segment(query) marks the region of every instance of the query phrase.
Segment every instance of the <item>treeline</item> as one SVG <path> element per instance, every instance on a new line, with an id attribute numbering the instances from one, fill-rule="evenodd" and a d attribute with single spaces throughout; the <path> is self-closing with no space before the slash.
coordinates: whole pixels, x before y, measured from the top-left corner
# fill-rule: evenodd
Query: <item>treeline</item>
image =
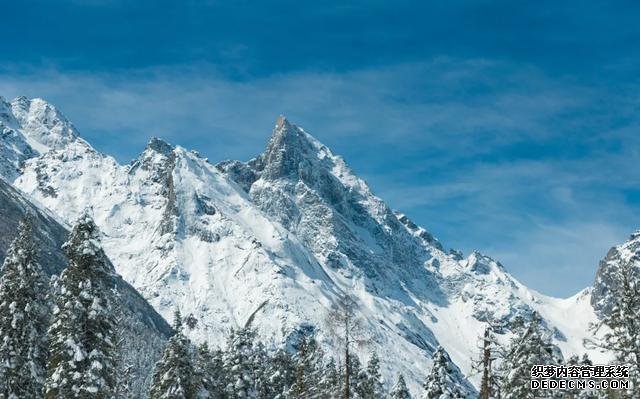
<path id="1" fill-rule="evenodd" d="M 59 277 L 46 278 L 38 264 L 29 220 L 22 222 L 7 254 L 0 274 L 0 399 L 68 399 L 72 398 L 125 399 L 143 396 L 132 389 L 131 380 L 136 371 L 125 359 L 122 342 L 127 333 L 119 319 L 117 296 L 113 286 L 115 272 L 100 245 L 98 228 L 86 212 L 79 218 L 63 248 L 69 264 Z M 289 349 L 268 350 L 250 327 L 231 331 L 222 348 L 211 348 L 204 344 L 196 346 L 186 337 L 180 312 L 176 312 L 174 320 L 175 334 L 168 340 L 161 359 L 157 362 L 148 391 L 149 399 L 407 399 L 411 397 L 403 376 L 398 374 L 393 384 L 384 384 L 380 373 L 381 361 L 373 351 L 364 363 L 352 350 L 367 341 L 355 300 L 345 295 L 327 314 L 327 329 L 338 346 L 339 359 L 327 356 L 312 336 L 301 334 Z M 627 392 L 590 392 L 532 391 L 530 384 L 531 367 L 538 365 L 562 363 L 561 353 L 553 346 L 540 317 L 535 314 L 527 320 L 517 319 L 511 330 L 516 333 L 506 346 L 499 345 L 490 329 L 486 332 L 476 367 L 482 376 L 479 398 L 517 399 L 554 397 L 592 399 L 621 397 L 638 398 L 638 361 L 640 357 L 640 290 L 633 270 L 635 258 L 614 271 L 620 290 L 612 311 L 593 331 L 606 330 L 595 343 L 615 354 L 619 363 L 629 365 L 633 389 Z M 434 352 L 432 369 L 425 370 L 420 399 L 447 399 L 477 397 L 442 347 Z M 587 357 L 568 359 L 570 364 L 590 364 Z"/>
<path id="2" fill-rule="evenodd" d="M 378 398 L 389 397 L 383 387 L 380 372 L 380 360 L 373 353 L 365 366 L 361 363 L 357 356 L 350 355 L 349 372 L 352 376 L 348 390 L 343 389 L 342 385 L 346 371 L 344 367 L 337 365 L 334 359 L 326 356 L 313 338 L 301 334 L 292 353 L 282 349 L 269 352 L 257 338 L 256 332 L 249 327 L 231 331 L 224 349 L 210 349 L 206 343 L 195 347 L 184 334 L 180 314 L 176 312 L 174 326 L 176 333 L 169 341 L 162 359 L 157 363 L 150 392 L 150 399 L 186 398 L 324 398 L 328 399 L 345 397 L 358 398 Z"/>

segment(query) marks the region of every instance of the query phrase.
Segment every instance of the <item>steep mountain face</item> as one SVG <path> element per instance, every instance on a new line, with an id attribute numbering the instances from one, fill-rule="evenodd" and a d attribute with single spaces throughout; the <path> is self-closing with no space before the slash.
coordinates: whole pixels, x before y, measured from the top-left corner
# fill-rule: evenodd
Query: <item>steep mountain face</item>
<path id="1" fill-rule="evenodd" d="M 433 341 L 440 342 L 467 374 L 471 368 L 470 355 L 475 353 L 479 335 L 489 322 L 506 340 L 509 336 L 508 323 L 517 316 L 529 317 L 534 311 L 546 315 L 545 324 L 556 343 L 567 354 L 586 352 L 582 342 L 588 334 L 588 323 L 595 321 L 595 316 L 588 303 L 589 291 L 565 300 L 555 300 L 528 289 L 507 273 L 502 265 L 485 255 L 475 252 L 464 259 L 458 251 L 446 252 L 438 240 L 403 214 L 391 211 L 384 202 L 372 194 L 366 183 L 354 175 L 342 159 L 301 129 L 280 117 L 265 152 L 249 162 L 226 161 L 217 165 L 247 192 L 255 205 L 298 237 L 320 262 L 340 289 L 357 293 L 370 316 L 388 313 L 403 316 L 390 327 L 393 332 L 424 351 L 426 357 L 433 351 Z M 563 314 L 578 310 L 581 315 L 568 324 Z"/>
<path id="2" fill-rule="evenodd" d="M 357 298 L 360 314 L 368 330 L 369 346 L 359 351 L 364 359 L 372 349 L 384 360 L 382 373 L 389 383 L 401 371 L 412 389 L 417 392 L 437 345 L 441 344 L 466 376 L 470 374 L 470 358 L 476 353 L 478 338 L 489 321 L 502 331 L 501 340 L 509 338 L 508 320 L 537 311 L 565 355 L 585 352 L 581 340 L 588 335 L 587 324 L 596 317 L 590 304 L 590 290 L 565 300 L 550 298 L 529 290 L 509 275 L 499 263 L 477 252 L 465 258 L 456 251 L 446 252 L 439 241 L 404 215 L 391 210 L 338 156 L 301 129 L 279 117 L 265 152 L 249 162 L 226 161 L 214 166 L 195 153 L 154 138 L 131 165 L 121 166 L 112 158 L 95 151 L 52 106 L 34 106 L 33 117 L 24 117 L 26 110 L 6 112 L 17 138 L 33 149 L 28 155 L 12 153 L 21 165 L 3 176 L 67 223 L 89 205 L 104 235 L 103 244 L 117 271 L 167 319 L 176 307 L 190 320 L 190 336 L 217 346 L 230 329 L 252 323 L 264 340 L 275 346 L 285 344 L 302 332 L 314 334 L 327 349 L 334 343 L 325 326 L 327 312 L 340 294 L 347 293 Z M 581 314 L 568 323 L 567 314 Z"/>
<path id="3" fill-rule="evenodd" d="M 125 361 L 134 366 L 138 372 L 129 383 L 136 397 L 145 397 L 154 364 L 161 354 L 166 340 L 173 332 L 164 319 L 154 310 L 134 288 L 114 272 L 112 279 L 115 296 L 113 300 L 117 310 L 120 329 L 127 332 L 122 338 L 122 345 Z M 47 275 L 59 275 L 66 266 L 67 262 L 61 247 L 67 239 L 68 231 L 46 212 L 34 205 L 19 192 L 0 178 L 0 238 L 0 264 L 15 234 L 19 221 L 28 216 L 32 219 L 38 259 Z"/>
<path id="4" fill-rule="evenodd" d="M 624 244 L 611 248 L 603 260 L 600 262 L 593 288 L 593 293 L 591 298 L 591 302 L 598 315 L 609 312 L 613 305 L 613 300 L 618 290 L 618 282 L 612 277 L 623 262 L 628 262 L 635 257 L 635 266 L 634 270 L 640 279 L 640 247 L 640 231 L 635 231 Z"/>
<path id="5" fill-rule="evenodd" d="M 48 213 L 35 206 L 20 193 L 8 183 L 0 178 L 0 261 L 5 258 L 6 252 L 14 238 L 19 221 L 26 215 L 31 216 L 33 223 L 34 241 L 38 249 L 37 260 L 48 275 L 59 274 L 66 266 L 66 259 L 61 250 L 62 245 L 66 240 L 67 230 L 61 225 Z"/>
<path id="6" fill-rule="evenodd" d="M 21 164 L 27 159 L 37 156 L 38 154 L 27 142 L 25 137 L 19 131 L 20 126 L 14 115 L 10 104 L 0 97 L 0 175 L 9 181 L 13 181 L 18 176 Z"/>

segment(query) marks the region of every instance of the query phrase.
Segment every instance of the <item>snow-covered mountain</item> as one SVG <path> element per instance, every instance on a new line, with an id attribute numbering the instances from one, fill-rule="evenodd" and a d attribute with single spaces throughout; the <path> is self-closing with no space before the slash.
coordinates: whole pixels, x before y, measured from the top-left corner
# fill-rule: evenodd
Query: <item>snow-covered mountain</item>
<path id="1" fill-rule="evenodd" d="M 598 314 L 606 313 L 611 310 L 614 297 L 619 287 L 616 279 L 612 278 L 615 272 L 622 262 L 627 262 L 634 258 L 636 267 L 632 269 L 640 276 L 640 246 L 640 229 L 630 236 L 626 242 L 620 245 L 611 248 L 604 259 L 600 263 L 596 276 L 591 299 L 591 303 Z"/>
<path id="2" fill-rule="evenodd" d="M 488 322 L 503 330 L 502 340 L 509 336 L 507 322 L 516 316 L 539 312 L 565 356 L 586 352 L 582 340 L 589 336 L 588 323 L 596 320 L 590 288 L 568 299 L 549 298 L 520 284 L 498 262 L 476 251 L 465 258 L 458 251 L 446 251 L 438 240 L 403 214 L 391 210 L 340 158 L 302 129 L 279 117 L 265 151 L 250 162 L 226 161 L 214 166 L 196 153 L 153 138 L 139 157 L 129 165 L 119 165 L 114 159 L 93 149 L 54 107 L 41 100 L 16 99 L 10 103 L 0 100 L 3 135 L 0 141 L 0 174 L 64 221 L 71 222 L 87 206 L 92 207 L 96 222 L 104 233 L 103 244 L 117 271 L 167 319 L 176 307 L 197 321 L 189 333 L 196 339 L 219 345 L 229 329 L 251 323 L 265 340 L 273 345 L 282 345 L 301 331 L 315 334 L 328 349 L 332 340 L 324 327 L 327 311 L 343 292 L 356 296 L 369 334 L 370 345 L 360 351 L 365 359 L 369 350 L 376 350 L 383 361 L 383 374 L 388 383 L 401 371 L 415 391 L 426 374 L 437 344 L 441 344 L 466 375 L 470 374 L 471 357 L 476 355 L 480 335 Z"/>

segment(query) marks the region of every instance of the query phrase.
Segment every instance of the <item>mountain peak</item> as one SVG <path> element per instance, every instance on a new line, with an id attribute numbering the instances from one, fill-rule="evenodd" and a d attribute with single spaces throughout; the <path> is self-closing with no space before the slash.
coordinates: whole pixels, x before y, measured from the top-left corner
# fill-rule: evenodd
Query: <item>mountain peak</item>
<path id="1" fill-rule="evenodd" d="M 306 134 L 297 126 L 291 123 L 285 116 L 281 114 L 276 121 L 268 147 L 272 147 L 274 146 L 281 147 L 286 144 L 294 145 L 296 141 L 309 141 L 299 139 L 306 139 Z M 297 143 L 296 145 L 300 145 L 302 143 Z"/>
<path id="2" fill-rule="evenodd" d="M 298 127 L 292 124 L 281 114 L 277 120 L 271 137 L 264 153 L 262 154 L 261 159 L 265 168 L 263 175 L 266 179 L 273 178 L 277 178 L 285 176 L 297 176 L 300 163 L 305 159 L 312 157 L 317 153 L 310 141 L 307 134 Z"/>
<path id="3" fill-rule="evenodd" d="M 167 155 L 173 151 L 174 147 L 163 139 L 156 137 L 152 137 L 146 146 L 145 150 L 152 150 L 163 155 Z"/>
<path id="4" fill-rule="evenodd" d="M 281 130 L 286 129 L 291 127 L 291 125 L 287 119 L 283 114 L 280 114 L 277 119 L 276 122 L 275 129 L 277 130 Z"/>
<path id="5" fill-rule="evenodd" d="M 60 149 L 65 147 L 71 142 L 77 139 L 79 135 L 72 123 L 54 106 L 45 100 L 40 98 L 29 99 L 23 96 L 15 97 L 11 102 L 11 110 L 13 115 L 19 124 L 20 128 L 24 135 L 38 143 L 37 147 L 44 146 L 51 149 Z M 42 153 L 45 148 L 38 148 Z"/>

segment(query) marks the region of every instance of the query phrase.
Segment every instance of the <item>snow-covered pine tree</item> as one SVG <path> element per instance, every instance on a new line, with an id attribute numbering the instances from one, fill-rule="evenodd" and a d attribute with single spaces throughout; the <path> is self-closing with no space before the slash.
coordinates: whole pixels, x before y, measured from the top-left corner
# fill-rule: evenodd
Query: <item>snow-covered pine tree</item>
<path id="1" fill-rule="evenodd" d="M 597 343 L 600 347 L 614 354 L 618 363 L 630 366 L 629 375 L 631 389 L 626 393 L 632 397 L 640 397 L 640 281 L 638 281 L 638 273 L 636 268 L 640 267 L 640 258 L 637 254 L 628 260 L 621 262 L 618 268 L 614 270 L 611 277 L 617 281 L 617 291 L 611 293 L 614 301 L 611 312 L 603 316 L 600 322 L 592 327 L 595 334 L 604 324 L 610 328 Z"/>
<path id="2" fill-rule="evenodd" d="M 371 356 L 367 364 L 361 395 L 363 399 L 376 399 L 384 397 L 384 390 L 382 378 L 380 371 L 380 361 L 376 352 L 372 352 Z"/>
<path id="3" fill-rule="evenodd" d="M 93 398 L 100 399 L 113 397 L 115 377 L 114 352 L 114 321 L 109 298 L 114 271 L 100 246 L 98 229 L 88 213 L 84 212 L 73 228 L 68 241 L 63 246 L 69 262 L 68 266 L 56 280 L 53 289 L 55 300 L 52 323 L 49 329 L 50 347 L 50 354 L 47 366 L 47 379 L 45 385 L 45 398 L 50 399 Z"/>
<path id="4" fill-rule="evenodd" d="M 176 310 L 174 314 L 174 326 L 175 333 L 169 340 L 165 349 L 162 359 L 156 363 L 149 395 L 149 399 L 196 399 L 196 387 L 194 380 L 194 371 L 192 350 L 192 346 L 189 340 L 185 336 L 182 330 L 183 327 L 180 312 Z"/>
<path id="5" fill-rule="evenodd" d="M 122 304 L 118 290 L 114 286 L 112 293 L 114 300 L 112 304 L 112 308 L 114 315 L 115 326 L 114 331 L 114 351 L 115 349 L 114 363 L 116 372 L 115 377 L 114 399 L 128 399 L 134 396 L 133 381 L 136 375 L 136 370 L 127 347 L 127 338 L 131 335 L 130 326 L 127 322 L 128 315 Z"/>
<path id="6" fill-rule="evenodd" d="M 196 398 L 201 399 L 207 399 L 211 397 L 211 382 L 209 378 L 208 368 L 211 361 L 212 355 L 207 343 L 208 342 L 204 342 L 197 347 L 193 370 L 194 384 L 196 391 Z"/>
<path id="7" fill-rule="evenodd" d="M 196 397 L 199 399 L 219 399 L 223 398 L 224 390 L 224 371 L 222 365 L 222 354 L 220 350 L 211 351 L 206 342 L 198 346 L 194 369 L 194 375 L 196 379 Z"/>
<path id="8" fill-rule="evenodd" d="M 447 352 L 439 345 L 433 357 L 433 366 L 423 385 L 424 391 L 422 399 L 447 399 L 464 398 L 466 390 L 457 382 L 456 377 L 457 369 L 451 360 Z"/>
<path id="9" fill-rule="evenodd" d="M 339 399 L 341 394 L 340 391 L 341 381 L 339 371 L 335 361 L 332 356 L 322 369 L 320 380 L 320 399 Z"/>
<path id="10" fill-rule="evenodd" d="M 224 354 L 223 362 L 227 377 L 227 383 L 225 389 L 227 396 L 232 399 L 241 398 L 256 398 L 258 395 L 258 384 L 260 380 L 260 375 L 259 364 L 257 364 L 255 347 L 256 337 L 256 332 L 252 329 L 248 327 L 236 330 L 232 330 L 228 338 L 227 344 L 227 348 Z"/>
<path id="11" fill-rule="evenodd" d="M 562 363 L 562 359 L 557 356 L 557 352 L 548 335 L 543 329 L 540 316 L 534 312 L 529 322 L 519 317 L 515 324 L 515 335 L 511 340 L 504 352 L 499 374 L 501 398 L 506 399 L 518 399 L 539 398 L 546 394 L 553 395 L 553 391 L 533 391 L 530 386 L 531 376 L 531 370 L 534 365 L 552 365 Z"/>
<path id="12" fill-rule="evenodd" d="M 5 258 L 0 277 L 0 399 L 17 398 L 41 398 L 46 372 L 47 344 L 46 340 L 48 327 L 46 299 L 48 287 L 47 281 L 42 274 L 42 270 L 35 257 L 36 253 L 32 237 L 32 221 L 27 218 L 20 223 L 17 236 L 10 246 Z"/>
<path id="13" fill-rule="evenodd" d="M 273 387 L 269 384 L 270 376 L 268 366 L 270 359 L 263 343 L 259 340 L 254 342 L 253 351 L 254 377 L 255 389 L 258 398 L 264 398 L 268 397 L 271 398 L 277 394 L 273 392 Z"/>
<path id="14" fill-rule="evenodd" d="M 403 375 L 399 374 L 396 382 L 392 388 L 390 395 L 391 399 L 412 399 L 412 398 L 408 389 Z"/>
<path id="15" fill-rule="evenodd" d="M 352 376 L 349 380 L 349 394 L 351 399 L 361 399 L 365 389 L 367 379 L 366 376 L 366 370 L 364 370 L 358 356 L 353 352 L 349 357 L 348 369 Z M 344 376 L 346 371 L 347 367 L 342 367 L 342 377 L 343 385 L 346 380 Z M 347 391 L 344 385 L 342 388 L 343 398 L 346 398 Z"/>
<path id="16" fill-rule="evenodd" d="M 279 348 L 274 352 L 266 366 L 265 374 L 272 394 L 272 399 L 284 399 L 295 379 L 295 363 L 290 354 L 285 349 Z"/>
<path id="17" fill-rule="evenodd" d="M 319 395 L 320 382 L 321 378 L 319 369 L 322 358 L 321 352 L 314 338 L 302 335 L 298 343 L 297 353 L 294 357 L 295 366 L 294 381 L 289 391 L 289 397 L 293 399 L 298 399 L 317 398 Z"/>

